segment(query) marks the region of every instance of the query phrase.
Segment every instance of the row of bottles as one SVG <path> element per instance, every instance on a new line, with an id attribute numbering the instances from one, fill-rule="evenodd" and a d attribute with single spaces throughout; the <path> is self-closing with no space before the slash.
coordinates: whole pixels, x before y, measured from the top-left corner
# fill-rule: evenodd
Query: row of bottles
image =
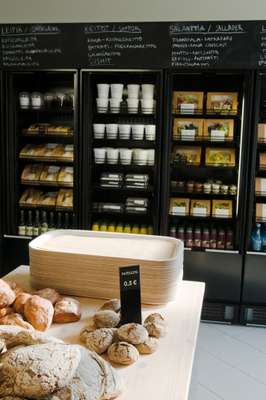
<path id="1" fill-rule="evenodd" d="M 251 242 L 252 250 L 255 251 L 261 251 L 266 252 L 266 224 L 263 224 L 257 223 L 252 232 L 251 237 Z"/>
<path id="2" fill-rule="evenodd" d="M 60 229 L 67 229 L 72 228 L 71 217 L 68 213 L 64 213 L 58 212 L 56 218 L 54 212 L 49 212 L 49 216 L 46 211 L 42 211 L 40 215 L 40 210 L 35 210 L 34 215 L 32 210 L 27 211 L 21 210 L 20 213 L 20 220 L 18 228 L 18 236 L 30 236 L 35 237 L 41 234 L 51 230 Z"/>
<path id="3" fill-rule="evenodd" d="M 188 225 L 186 226 L 182 224 L 177 226 L 171 225 L 169 235 L 177 238 L 183 241 L 186 248 L 203 249 L 211 249 L 232 250 L 234 247 L 234 236 L 233 231 L 230 227 L 226 228 L 226 229 L 222 227 L 218 228 L 215 226 L 210 227 L 205 225 L 201 226 L 202 225 Z"/>
<path id="4" fill-rule="evenodd" d="M 92 226 L 92 230 L 95 231 L 99 231 L 118 232 L 123 233 L 142 234 L 147 234 L 152 235 L 153 233 L 153 229 L 152 225 L 136 224 L 122 223 L 118 223 L 111 221 L 102 220 L 98 221 L 95 221 Z"/>

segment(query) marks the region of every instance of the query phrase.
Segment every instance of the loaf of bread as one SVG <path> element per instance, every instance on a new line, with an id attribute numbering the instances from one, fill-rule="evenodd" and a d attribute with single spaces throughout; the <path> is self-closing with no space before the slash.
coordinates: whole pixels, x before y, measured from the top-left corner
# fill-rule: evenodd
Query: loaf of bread
<path id="1" fill-rule="evenodd" d="M 33 330 L 33 328 L 31 324 L 26 321 L 24 321 L 21 315 L 17 313 L 13 313 L 5 316 L 0 319 L 0 325 L 12 325 L 20 327 L 24 329 L 31 330 Z"/>
<path id="2" fill-rule="evenodd" d="M 132 345 L 130 343 L 124 342 L 116 342 L 118 343 L 113 343 L 108 349 L 108 356 L 110 361 L 115 363 L 124 365 L 128 365 L 132 364 L 137 361 L 139 357 L 139 353 L 137 349 Z"/>
<path id="3" fill-rule="evenodd" d="M 31 296 L 29 293 L 22 292 L 18 294 L 14 303 L 14 310 L 22 315 L 24 315 L 24 308 L 26 303 Z"/>
<path id="4" fill-rule="evenodd" d="M 0 308 L 4 308 L 10 306 L 15 301 L 16 295 L 15 293 L 6 282 L 1 279 L 0 280 Z"/>
<path id="5" fill-rule="evenodd" d="M 136 345 L 144 342 L 146 341 L 148 337 L 148 333 L 146 329 L 141 325 L 136 323 L 130 323 L 122 325 L 117 331 L 118 337 L 121 341 L 123 341 L 128 342 L 134 345 Z"/>
<path id="6" fill-rule="evenodd" d="M 43 193 L 42 191 L 34 189 L 26 189 L 23 193 L 19 201 L 19 204 L 22 205 L 36 205 L 40 204 L 40 200 Z"/>
<path id="7" fill-rule="evenodd" d="M 112 328 L 100 328 L 86 334 L 86 336 L 83 332 L 83 340 L 85 344 L 85 345 L 88 349 L 97 353 L 97 354 L 101 354 L 105 352 L 113 342 L 114 340 L 115 334 L 115 330 Z"/>
<path id="8" fill-rule="evenodd" d="M 56 205 L 60 207 L 65 207 L 72 208 L 73 206 L 73 190 L 71 189 L 60 189 L 58 193 Z"/>
<path id="9" fill-rule="evenodd" d="M 58 182 L 61 182 L 65 184 L 73 185 L 73 167 L 68 166 L 66 167 L 62 167 L 60 170 L 58 177 Z"/>
<path id="10" fill-rule="evenodd" d="M 66 323 L 78 321 L 81 317 L 81 310 L 80 303 L 76 300 L 72 298 L 66 297 L 64 297 L 55 304 L 53 322 L 58 323 Z"/>
<path id="11" fill-rule="evenodd" d="M 121 307 L 121 304 L 119 299 L 111 299 L 107 301 L 100 307 L 99 311 L 100 310 L 112 310 L 116 312 L 119 312 Z"/>
<path id="12" fill-rule="evenodd" d="M 97 327 L 98 328 L 115 328 L 118 324 L 120 320 L 120 316 L 118 314 L 111 310 L 101 310 L 103 311 L 98 311 L 94 316 L 94 320 Z"/>
<path id="13" fill-rule="evenodd" d="M 56 204 L 56 203 L 58 192 L 47 192 L 45 193 L 44 193 L 40 196 L 38 204 L 39 205 L 55 206 Z"/>
<path id="14" fill-rule="evenodd" d="M 21 176 L 21 180 L 24 181 L 39 181 L 43 167 L 42 165 L 38 164 L 31 164 L 25 166 Z"/>
<path id="15" fill-rule="evenodd" d="M 159 341 L 157 338 L 153 337 L 148 337 L 143 343 L 136 345 L 136 347 L 138 350 L 140 354 L 150 354 L 154 353 L 157 349 L 158 347 Z"/>
<path id="16" fill-rule="evenodd" d="M 42 172 L 40 176 L 40 181 L 43 182 L 56 182 L 58 177 L 58 175 L 60 168 L 59 166 L 45 166 L 42 171 Z"/>
<path id="17" fill-rule="evenodd" d="M 47 330 L 51 325 L 53 319 L 54 309 L 52 303 L 48 300 L 36 295 L 29 298 L 24 307 L 24 314 L 27 321 L 31 323 L 35 329 L 42 331 Z"/>
<path id="18" fill-rule="evenodd" d="M 58 302 L 61 298 L 60 294 L 54 289 L 50 288 L 43 288 L 45 289 L 41 289 L 35 292 L 34 294 L 39 296 L 45 299 L 50 301 L 53 305 Z"/>

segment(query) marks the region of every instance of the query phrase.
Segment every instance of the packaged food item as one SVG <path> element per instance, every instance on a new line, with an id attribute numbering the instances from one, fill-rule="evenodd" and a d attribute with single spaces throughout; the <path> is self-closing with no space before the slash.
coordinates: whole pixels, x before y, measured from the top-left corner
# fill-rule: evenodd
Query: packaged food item
<path id="1" fill-rule="evenodd" d="M 173 94 L 173 112 L 178 112 L 182 114 L 191 114 L 198 113 L 202 112 L 203 106 L 203 101 L 204 93 L 202 92 L 180 91 L 174 91 Z"/>
<path id="2" fill-rule="evenodd" d="M 69 144 L 67 145 L 65 145 L 63 150 L 62 157 L 66 159 L 68 159 L 72 161 L 73 161 L 74 157 L 74 146 Z"/>
<path id="3" fill-rule="evenodd" d="M 262 220 L 262 221 L 266 220 L 266 204 L 264 203 L 256 203 L 256 220 Z"/>
<path id="4" fill-rule="evenodd" d="M 44 193 L 40 196 L 38 205 L 47 206 L 55 206 L 56 204 L 56 203 L 58 192 L 54 191 L 56 192 L 48 192 Z"/>
<path id="5" fill-rule="evenodd" d="M 140 198 L 130 197 L 126 199 L 126 205 L 129 206 L 133 206 L 148 207 L 148 199 L 146 198 Z"/>
<path id="6" fill-rule="evenodd" d="M 19 201 L 19 203 L 22 207 L 23 205 L 30 206 L 30 205 L 34 206 L 38 204 L 43 193 L 42 191 L 34 189 L 26 189 L 23 193 Z"/>
<path id="7" fill-rule="evenodd" d="M 169 236 L 174 237 L 174 238 L 178 236 L 175 235 L 177 235 L 176 228 L 175 226 L 171 226 L 169 230 Z"/>
<path id="8" fill-rule="evenodd" d="M 172 215 L 187 215 L 189 214 L 189 210 L 190 200 L 185 198 L 172 198 L 170 199 L 169 214 Z"/>
<path id="9" fill-rule="evenodd" d="M 210 215 L 211 205 L 211 201 L 209 200 L 203 200 L 199 199 L 197 200 L 191 200 L 190 214 L 193 216 L 200 216 L 200 217 L 204 216 L 208 216 Z"/>
<path id="10" fill-rule="evenodd" d="M 31 102 L 31 100 L 30 93 L 26 92 L 22 92 L 20 93 L 19 94 L 19 100 L 20 108 L 22 109 L 26 109 L 30 108 Z"/>
<path id="11" fill-rule="evenodd" d="M 59 166 L 44 166 L 42 172 L 40 176 L 40 181 L 47 182 L 56 182 L 57 180 L 60 168 Z"/>
<path id="12" fill-rule="evenodd" d="M 61 158 L 64 153 L 64 148 L 62 144 L 54 143 L 47 143 L 45 146 L 44 156 L 48 158 Z"/>
<path id="13" fill-rule="evenodd" d="M 193 246 L 193 230 L 192 226 L 188 226 L 186 229 L 185 234 L 185 247 L 190 248 L 194 247 Z"/>
<path id="14" fill-rule="evenodd" d="M 232 141 L 234 136 L 234 120 L 230 119 L 208 119 L 204 120 L 204 129 L 203 134 L 205 138 L 210 140 L 219 142 L 219 141 L 223 142 L 224 141 Z"/>
<path id="15" fill-rule="evenodd" d="M 214 194 L 219 194 L 220 192 L 221 185 L 218 183 L 212 183 L 211 186 L 213 195 Z"/>
<path id="16" fill-rule="evenodd" d="M 29 164 L 24 167 L 21 177 L 21 181 L 39 181 L 43 167 L 42 165 L 38 164 Z"/>
<path id="17" fill-rule="evenodd" d="M 23 133 L 27 135 L 35 135 L 46 134 L 48 129 L 50 125 L 51 124 L 45 123 L 37 123 L 29 126 L 28 128 L 24 129 L 23 128 Z"/>
<path id="18" fill-rule="evenodd" d="M 196 182 L 195 185 L 195 191 L 199 193 L 201 193 L 203 189 L 203 184 L 199 182 Z"/>
<path id="19" fill-rule="evenodd" d="M 200 249 L 202 245 L 202 239 L 201 230 L 200 226 L 196 226 L 194 232 L 193 247 L 196 248 Z"/>
<path id="20" fill-rule="evenodd" d="M 211 193 L 212 186 L 211 183 L 207 182 L 205 182 L 203 186 L 203 189 L 204 193 L 208 194 Z"/>
<path id="21" fill-rule="evenodd" d="M 212 216 L 218 218 L 232 218 L 232 201 L 230 200 L 212 200 Z"/>
<path id="22" fill-rule="evenodd" d="M 226 195 L 228 194 L 228 189 L 229 189 L 228 185 L 224 185 L 226 184 L 222 185 L 221 186 L 221 194 Z"/>
<path id="23" fill-rule="evenodd" d="M 58 193 L 56 204 L 57 207 L 62 207 L 73 208 L 73 190 L 71 189 L 60 189 Z"/>
<path id="24" fill-rule="evenodd" d="M 217 241 L 217 249 L 224 249 L 225 247 L 225 231 L 224 229 L 220 229 L 218 230 Z"/>
<path id="25" fill-rule="evenodd" d="M 173 147 L 172 160 L 173 162 L 178 164 L 193 165 L 199 165 L 201 161 L 201 147 L 179 146 L 175 146 Z"/>
<path id="26" fill-rule="evenodd" d="M 53 125 L 49 125 L 46 132 L 48 135 L 73 136 L 73 128 L 70 126 Z"/>
<path id="27" fill-rule="evenodd" d="M 22 158 L 25 157 L 29 158 L 32 157 L 41 157 L 44 155 L 45 149 L 45 145 L 27 144 L 20 152 L 19 156 Z"/>
<path id="28" fill-rule="evenodd" d="M 265 143 L 266 141 L 266 124 L 264 123 L 259 123 L 258 126 L 258 142 L 261 143 Z"/>
<path id="29" fill-rule="evenodd" d="M 233 114 L 237 114 L 238 108 L 238 93 L 236 92 L 210 92 L 208 93 L 207 94 L 207 112 L 210 113 Z"/>
<path id="30" fill-rule="evenodd" d="M 265 170 L 266 168 L 266 154 L 265 152 L 263 153 L 259 153 L 259 166 L 260 170 Z"/>
<path id="31" fill-rule="evenodd" d="M 228 250 L 232 250 L 234 247 L 233 241 L 234 242 L 233 232 L 231 228 L 228 228 L 226 232 L 226 237 L 225 248 Z"/>
<path id="32" fill-rule="evenodd" d="M 230 185 L 229 188 L 229 193 L 232 195 L 236 195 L 237 193 L 237 186 L 235 185 Z"/>
<path id="33" fill-rule="evenodd" d="M 58 183 L 64 183 L 64 185 L 74 186 L 73 185 L 73 174 L 74 172 L 73 167 L 69 166 L 64 166 L 66 167 L 61 167 L 61 168 L 58 175 L 57 179 Z"/>
<path id="34" fill-rule="evenodd" d="M 234 167 L 235 165 L 235 149 L 215 148 L 207 147 L 206 150 L 205 161 L 206 165 L 215 166 L 223 166 Z"/>
<path id="35" fill-rule="evenodd" d="M 193 193 L 195 185 L 194 181 L 188 181 L 186 184 L 186 188 L 187 192 L 191 193 L 192 191 Z"/>
<path id="36" fill-rule="evenodd" d="M 210 248 L 210 232 L 208 227 L 203 227 L 202 238 L 202 248 Z"/>
<path id="37" fill-rule="evenodd" d="M 203 129 L 203 119 L 192 119 L 176 118 L 174 119 L 173 128 L 173 138 L 174 140 L 178 140 L 191 141 L 198 140 L 202 137 Z"/>

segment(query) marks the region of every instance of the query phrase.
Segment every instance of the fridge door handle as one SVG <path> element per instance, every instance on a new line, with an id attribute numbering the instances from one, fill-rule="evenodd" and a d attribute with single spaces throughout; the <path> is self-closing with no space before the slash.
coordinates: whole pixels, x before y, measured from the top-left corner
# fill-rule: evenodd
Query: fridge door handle
<path id="1" fill-rule="evenodd" d="M 241 253 L 237 250 L 230 250 L 214 249 L 205 249 L 206 252 L 215 253 L 230 254 L 239 254 Z"/>
<path id="2" fill-rule="evenodd" d="M 4 234 L 3 237 L 5 238 L 18 239 L 25 240 L 29 240 L 30 238 L 30 240 L 34 239 L 30 236 L 27 236 L 13 235 Z"/>
<path id="3" fill-rule="evenodd" d="M 245 253 L 248 255 L 262 256 L 266 256 L 266 252 L 261 252 L 249 251 Z"/>

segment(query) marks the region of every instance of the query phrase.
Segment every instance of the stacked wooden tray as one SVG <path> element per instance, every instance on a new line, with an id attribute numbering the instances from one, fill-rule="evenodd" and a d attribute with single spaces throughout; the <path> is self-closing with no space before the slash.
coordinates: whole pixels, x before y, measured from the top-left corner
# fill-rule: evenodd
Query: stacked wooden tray
<path id="1" fill-rule="evenodd" d="M 183 243 L 176 239 L 167 237 L 155 236 L 71 230 L 57 230 L 43 234 L 29 243 L 31 283 L 36 288 L 52 287 L 64 294 L 107 299 L 119 296 L 119 266 L 140 265 L 141 279 L 141 291 L 142 303 L 151 304 L 163 304 L 175 298 L 178 285 L 183 275 Z"/>

